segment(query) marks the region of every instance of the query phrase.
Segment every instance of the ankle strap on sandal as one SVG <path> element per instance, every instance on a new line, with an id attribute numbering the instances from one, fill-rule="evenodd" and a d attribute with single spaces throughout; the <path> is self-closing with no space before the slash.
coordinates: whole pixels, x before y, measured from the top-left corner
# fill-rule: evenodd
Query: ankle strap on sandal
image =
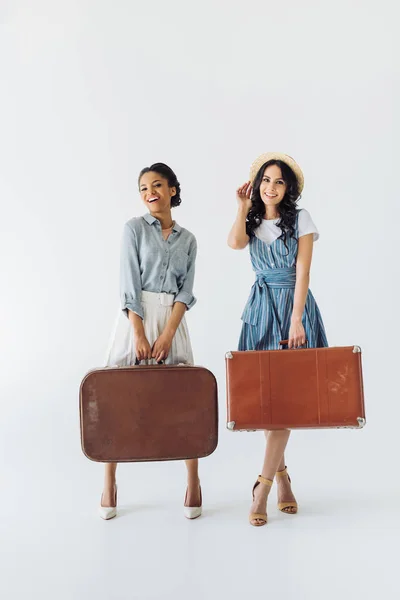
<path id="1" fill-rule="evenodd" d="M 277 477 L 282 477 L 286 475 L 287 475 L 287 467 L 285 466 L 284 470 L 280 471 L 277 471 L 276 474 Z"/>
<path id="2" fill-rule="evenodd" d="M 271 486 L 273 485 L 273 481 L 269 479 L 262 477 L 264 476 L 259 475 L 257 479 L 258 482 L 267 485 Z"/>

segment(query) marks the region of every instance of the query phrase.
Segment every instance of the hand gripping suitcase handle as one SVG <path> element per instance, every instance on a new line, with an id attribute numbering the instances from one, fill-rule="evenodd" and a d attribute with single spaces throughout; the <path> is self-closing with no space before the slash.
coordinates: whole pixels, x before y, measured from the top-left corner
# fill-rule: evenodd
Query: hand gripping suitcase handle
<path id="1" fill-rule="evenodd" d="M 279 342 L 279 346 L 283 346 L 288 345 L 289 341 L 290 340 L 282 340 Z M 301 347 L 305 346 L 306 347 L 308 348 L 308 340 L 306 340 L 305 344 L 302 346 Z"/>
<path id="2" fill-rule="evenodd" d="M 135 362 L 135 366 L 139 366 L 141 361 L 140 360 L 136 358 Z M 157 364 L 161 365 L 164 364 L 164 361 L 159 361 Z"/>

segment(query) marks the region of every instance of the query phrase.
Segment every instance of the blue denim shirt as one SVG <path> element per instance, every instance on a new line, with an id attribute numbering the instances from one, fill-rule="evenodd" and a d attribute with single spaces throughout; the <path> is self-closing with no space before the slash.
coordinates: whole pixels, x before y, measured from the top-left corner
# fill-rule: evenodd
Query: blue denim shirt
<path id="1" fill-rule="evenodd" d="M 141 303 L 141 291 L 145 291 L 159 293 L 163 292 L 175 295 L 175 302 L 183 302 L 189 310 L 196 302 L 193 292 L 197 243 L 193 234 L 176 224 L 167 240 L 163 239 L 160 221 L 149 214 L 133 218 L 124 225 L 121 253 L 121 307 L 128 315 L 128 309 L 134 312 L 143 318 L 143 311 Z"/>

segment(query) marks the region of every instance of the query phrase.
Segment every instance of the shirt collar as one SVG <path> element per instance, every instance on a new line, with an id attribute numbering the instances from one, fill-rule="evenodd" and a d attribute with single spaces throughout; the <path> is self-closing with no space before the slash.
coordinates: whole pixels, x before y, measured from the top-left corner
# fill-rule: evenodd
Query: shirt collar
<path id="1" fill-rule="evenodd" d="M 143 217 L 149 225 L 155 224 L 154 223 L 158 220 L 149 213 L 146 213 Z"/>
<path id="2" fill-rule="evenodd" d="M 160 222 L 154 217 L 149 213 L 146 213 L 143 217 L 149 225 L 154 225 L 152 224 L 156 223 L 160 224 Z M 179 232 L 181 231 L 181 227 L 175 222 L 175 224 L 173 228 L 174 231 Z"/>

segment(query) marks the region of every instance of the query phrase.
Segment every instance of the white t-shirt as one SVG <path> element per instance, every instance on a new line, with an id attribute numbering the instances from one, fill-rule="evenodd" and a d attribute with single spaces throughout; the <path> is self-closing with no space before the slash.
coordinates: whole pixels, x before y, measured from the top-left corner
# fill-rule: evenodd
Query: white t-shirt
<path id="1" fill-rule="evenodd" d="M 280 237 L 282 230 L 276 225 L 279 219 L 269 220 L 263 219 L 259 227 L 254 230 L 254 234 L 261 240 L 268 244 L 270 244 Z M 313 233 L 313 240 L 316 241 L 319 239 L 319 233 L 309 213 L 306 209 L 300 209 L 298 216 L 298 229 L 299 237 Z"/>

